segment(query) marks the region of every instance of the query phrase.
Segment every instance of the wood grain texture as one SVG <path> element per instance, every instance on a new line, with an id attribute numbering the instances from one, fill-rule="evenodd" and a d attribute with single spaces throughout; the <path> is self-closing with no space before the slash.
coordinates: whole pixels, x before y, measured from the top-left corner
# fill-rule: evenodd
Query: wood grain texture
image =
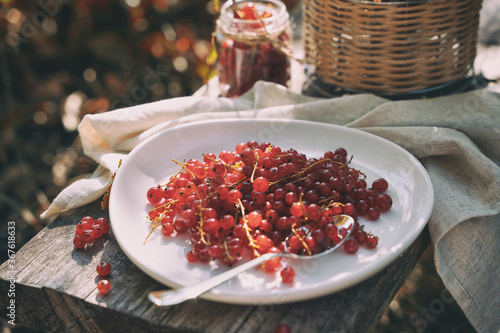
<path id="1" fill-rule="evenodd" d="M 86 215 L 107 217 L 107 212 L 101 211 L 100 204 L 96 202 L 60 216 L 16 253 L 15 279 L 16 283 L 16 323 L 42 329 L 48 332 L 247 332 L 272 332 L 280 323 L 288 323 L 294 332 L 370 332 L 430 242 L 427 228 L 413 245 L 395 262 L 371 278 L 344 291 L 312 300 L 288 304 L 252 305 L 245 306 L 219 303 L 198 299 L 170 307 L 159 308 L 147 300 L 147 292 L 166 288 L 140 270 L 125 256 L 111 233 L 98 241 L 85 251 L 74 249 L 73 238 L 77 221 Z M 113 286 L 112 292 L 102 297 L 96 289 L 97 275 L 95 269 L 100 260 L 109 261 L 114 267 L 109 279 Z M 0 268 L 0 292 L 5 296 L 9 288 L 10 269 L 5 262 Z M 3 310 L 7 307 L 8 298 L 2 297 L 0 305 Z"/>

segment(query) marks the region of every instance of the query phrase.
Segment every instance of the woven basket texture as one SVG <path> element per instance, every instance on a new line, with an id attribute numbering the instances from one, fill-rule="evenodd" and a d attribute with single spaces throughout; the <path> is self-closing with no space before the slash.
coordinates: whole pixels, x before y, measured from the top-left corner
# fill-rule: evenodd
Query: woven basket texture
<path id="1" fill-rule="evenodd" d="M 389 94 L 403 94 L 436 87 L 463 78 L 471 69 L 475 57 L 481 0 L 410 0 L 403 2 L 381 2 L 345 0 L 304 0 L 303 7 L 305 62 L 320 79 L 326 83 L 351 90 Z"/>

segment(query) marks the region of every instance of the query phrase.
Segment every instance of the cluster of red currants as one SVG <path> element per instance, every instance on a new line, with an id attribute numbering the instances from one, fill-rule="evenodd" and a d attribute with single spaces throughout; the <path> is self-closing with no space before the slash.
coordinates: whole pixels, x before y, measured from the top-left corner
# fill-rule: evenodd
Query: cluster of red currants
<path id="1" fill-rule="evenodd" d="M 242 257 L 245 249 L 249 249 L 254 257 L 270 252 L 287 251 L 305 255 L 310 255 L 321 252 L 341 242 L 349 232 L 343 228 L 338 228 L 334 222 L 335 216 L 342 214 L 350 215 L 356 220 L 350 238 L 343 244 L 346 253 L 355 253 L 361 243 L 373 249 L 379 240 L 356 221 L 359 215 L 364 215 L 373 221 L 393 206 L 391 197 L 384 193 L 388 187 L 386 179 L 379 179 L 373 182 L 371 188 L 367 188 L 366 176 L 361 172 L 349 166 L 346 150 L 342 148 L 324 153 L 321 158 L 307 158 L 305 154 L 292 149 L 284 150 L 269 143 L 260 144 L 255 141 L 237 144 L 235 151 L 221 151 L 218 156 L 211 153 L 204 154 L 202 162 L 193 159 L 183 163 L 175 162 L 181 165 L 179 172 L 170 178 L 167 184 L 149 188 L 147 198 L 152 207 L 147 214 L 153 228 L 160 226 L 164 236 L 189 232 L 192 248 L 186 255 L 188 262 L 218 260 L 230 265 Z M 266 272 L 280 271 L 283 282 L 292 283 L 296 272 L 289 266 L 282 268 L 280 258 L 273 258 L 262 264 Z"/>
<path id="2" fill-rule="evenodd" d="M 74 244 L 77 249 L 85 248 L 89 246 L 97 239 L 108 233 L 110 229 L 110 225 L 109 221 L 105 217 L 101 217 L 96 220 L 90 216 L 86 216 L 81 219 L 77 225 L 74 240 Z"/>

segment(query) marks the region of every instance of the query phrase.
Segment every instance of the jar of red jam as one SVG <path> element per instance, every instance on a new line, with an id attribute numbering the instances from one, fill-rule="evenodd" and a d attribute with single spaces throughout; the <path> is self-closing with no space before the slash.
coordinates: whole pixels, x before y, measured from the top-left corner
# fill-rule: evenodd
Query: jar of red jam
<path id="1" fill-rule="evenodd" d="M 215 38 L 218 54 L 217 69 L 222 96 L 229 97 L 239 96 L 252 88 L 256 81 L 263 80 L 287 86 L 290 79 L 290 62 L 289 58 L 291 47 L 291 30 L 287 8 L 280 0 L 260 0 L 258 1 L 240 1 L 236 2 L 228 1 L 222 6 L 220 15 L 217 21 L 215 32 Z"/>

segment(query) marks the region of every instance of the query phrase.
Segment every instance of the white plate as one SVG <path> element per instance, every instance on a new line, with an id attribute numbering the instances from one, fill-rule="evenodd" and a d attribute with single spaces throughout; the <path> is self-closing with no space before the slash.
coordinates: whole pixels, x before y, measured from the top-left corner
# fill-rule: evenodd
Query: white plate
<path id="1" fill-rule="evenodd" d="M 120 246 L 128 257 L 143 271 L 165 285 L 176 287 L 194 284 L 226 269 L 215 264 L 189 264 L 184 257 L 190 247 L 185 238 L 163 238 L 158 227 L 144 246 L 144 241 L 151 230 L 146 216 L 148 208 L 146 193 L 150 187 L 164 182 L 180 168 L 171 159 L 181 161 L 193 158 L 202 160 L 202 153 L 218 153 L 222 150 L 234 150 L 238 143 L 254 139 L 260 142 L 268 141 L 285 149 L 293 148 L 311 157 L 321 156 L 325 151 L 343 147 L 353 156 L 352 165 L 366 173 L 368 184 L 380 177 L 386 178 L 390 185 L 388 192 L 392 197 L 394 202 L 391 210 L 374 223 L 360 218 L 360 223 L 379 237 L 379 246 L 372 251 L 361 246 L 356 255 L 348 255 L 342 249 L 328 256 L 308 261 L 294 261 L 289 264 L 297 271 L 293 286 L 281 284 L 279 276 L 265 273 L 256 269 L 246 272 L 203 295 L 205 299 L 236 304 L 275 304 L 310 299 L 338 291 L 356 284 L 380 271 L 394 260 L 415 240 L 427 223 L 433 206 L 433 189 L 427 173 L 418 160 L 402 148 L 387 140 L 355 129 L 314 122 L 271 119 L 229 119 L 192 123 L 176 127 L 157 134 L 139 145 L 129 154 L 116 174 L 110 197 L 110 218 L 114 234 Z"/>

